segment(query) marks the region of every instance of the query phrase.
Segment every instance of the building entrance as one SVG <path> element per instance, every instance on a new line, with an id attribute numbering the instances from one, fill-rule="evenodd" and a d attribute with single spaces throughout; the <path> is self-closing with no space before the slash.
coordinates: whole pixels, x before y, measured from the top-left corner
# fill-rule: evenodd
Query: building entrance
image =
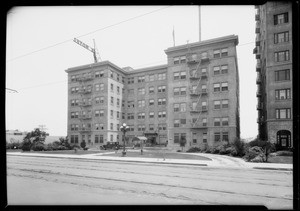
<path id="1" fill-rule="evenodd" d="M 277 143 L 276 143 L 279 147 L 284 148 L 290 148 L 291 146 L 291 132 L 287 130 L 281 130 L 277 132 Z"/>

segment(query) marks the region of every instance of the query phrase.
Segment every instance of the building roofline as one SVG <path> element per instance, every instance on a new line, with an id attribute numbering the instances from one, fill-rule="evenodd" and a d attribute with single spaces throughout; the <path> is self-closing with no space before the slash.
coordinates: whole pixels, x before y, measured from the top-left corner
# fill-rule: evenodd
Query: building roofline
<path id="1" fill-rule="evenodd" d="M 121 72 L 125 74 L 129 73 L 125 71 L 121 68 L 111 62 L 107 60 L 105 61 L 104 61 L 96 63 L 92 63 L 84 65 L 82 65 L 74 67 L 69 68 L 64 72 L 69 73 L 74 71 L 78 71 L 84 69 L 95 67 L 104 66 L 102 65 L 107 65 L 111 66 L 115 68 Z"/>
<path id="2" fill-rule="evenodd" d="M 229 36 L 225 36 L 211 39 L 198 42 L 191 43 L 177 46 L 168 48 L 165 51 L 166 55 L 167 54 L 171 52 L 177 51 L 185 49 L 189 47 L 191 48 L 203 46 L 207 45 L 214 44 L 221 42 L 234 40 L 235 41 L 235 45 L 238 45 L 238 36 L 236 35 L 227 35 Z"/>
<path id="3" fill-rule="evenodd" d="M 129 74 L 142 72 L 156 70 L 166 68 L 168 67 L 168 64 L 162 64 L 164 65 L 159 65 L 147 67 L 138 69 L 135 69 L 131 71 L 126 72 Z"/>

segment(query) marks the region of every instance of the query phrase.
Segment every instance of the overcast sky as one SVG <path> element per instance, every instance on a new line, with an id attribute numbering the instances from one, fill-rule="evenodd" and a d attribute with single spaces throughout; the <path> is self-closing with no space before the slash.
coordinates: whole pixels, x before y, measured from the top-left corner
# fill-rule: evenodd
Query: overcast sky
<path id="1" fill-rule="evenodd" d="M 67 136 L 67 74 L 64 70 L 77 66 L 92 63 L 93 59 L 92 53 L 72 41 L 74 37 L 93 47 L 94 38 L 102 60 L 108 60 L 120 67 L 130 66 L 136 68 L 148 67 L 167 63 L 167 57 L 163 50 L 173 46 L 172 30 L 174 25 L 175 33 L 175 44 L 180 45 L 199 41 L 199 19 L 197 6 L 164 6 L 143 6 L 77 7 L 73 6 L 63 7 L 14 7 L 7 13 L 7 43 L 6 66 L 6 88 L 17 90 L 18 94 L 6 92 L 6 129 L 18 129 L 24 131 L 30 131 L 39 125 L 45 125 L 50 135 L 61 136 Z M 257 136 L 256 86 L 255 57 L 252 52 L 255 45 L 255 13 L 254 6 L 201 6 L 201 31 L 202 40 L 210 39 L 234 34 L 239 36 L 239 44 L 237 48 L 238 65 L 240 80 L 240 102 L 241 138 L 247 138 Z"/>

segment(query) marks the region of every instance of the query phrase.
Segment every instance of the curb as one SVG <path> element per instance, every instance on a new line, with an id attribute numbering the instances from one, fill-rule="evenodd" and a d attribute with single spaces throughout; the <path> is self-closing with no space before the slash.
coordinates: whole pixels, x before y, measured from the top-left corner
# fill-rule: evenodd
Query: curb
<path id="1" fill-rule="evenodd" d="M 70 159 L 87 160 L 100 161 L 117 162 L 121 162 L 138 163 L 147 163 L 156 164 L 173 165 L 180 165 L 197 166 L 208 166 L 207 164 L 203 164 L 185 163 L 180 163 L 170 162 L 154 161 L 150 161 L 132 160 L 125 160 L 107 159 L 98 159 L 88 158 L 70 157 L 63 157 L 47 156 L 29 155 L 25 155 L 28 157 L 37 157 L 54 158 Z M 11 154 L 9 155 L 16 156 L 21 156 L 23 155 L 15 154 Z"/>
<path id="2" fill-rule="evenodd" d="M 293 169 L 289 168 L 279 168 L 265 167 L 253 167 L 253 169 L 268 170 L 274 170 L 289 171 L 293 171 Z"/>

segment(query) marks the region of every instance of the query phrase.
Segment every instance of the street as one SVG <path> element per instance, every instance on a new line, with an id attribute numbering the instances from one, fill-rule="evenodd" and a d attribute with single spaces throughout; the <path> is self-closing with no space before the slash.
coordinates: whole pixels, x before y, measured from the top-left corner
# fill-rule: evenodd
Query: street
<path id="1" fill-rule="evenodd" d="M 165 165 L 145 163 L 130 163 L 114 161 L 74 159 L 17 156 L 7 155 L 7 189 L 8 205 L 109 205 L 132 204 L 137 205 L 141 204 L 162 205 L 186 204 L 201 205 L 263 205 L 270 209 L 292 209 L 293 201 L 293 176 L 291 171 L 277 171 L 250 169 L 235 169 L 174 165 Z"/>

